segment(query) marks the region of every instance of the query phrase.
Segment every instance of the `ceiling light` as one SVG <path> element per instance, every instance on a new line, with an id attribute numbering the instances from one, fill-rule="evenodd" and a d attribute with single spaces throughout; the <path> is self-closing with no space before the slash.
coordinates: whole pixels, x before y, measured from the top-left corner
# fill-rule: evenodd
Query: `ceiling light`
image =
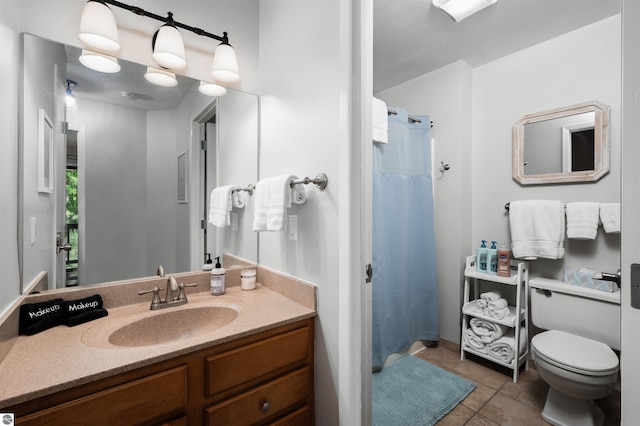
<path id="1" fill-rule="evenodd" d="M 78 108 L 76 99 L 72 92 L 71 87 L 71 86 L 76 87 L 77 87 L 77 83 L 75 81 L 71 80 L 66 80 L 67 85 L 66 92 L 65 90 L 66 94 L 65 100 L 67 108 L 71 110 L 76 111 Z"/>
<path id="2" fill-rule="evenodd" d="M 498 0 L 432 0 L 433 7 L 434 6 L 441 9 L 444 13 L 457 22 L 461 21 L 466 18 L 483 9 L 496 3 Z"/>
<path id="3" fill-rule="evenodd" d="M 170 11 L 166 20 L 166 24 L 161 27 L 154 35 L 152 41 L 152 46 L 153 52 L 152 57 L 157 64 L 165 68 L 178 70 L 186 67 L 187 63 L 185 56 L 185 50 L 182 35 L 175 25 L 172 15 Z"/>
<path id="4" fill-rule="evenodd" d="M 235 52 L 232 46 L 226 42 L 219 44 L 215 52 L 212 65 L 212 74 L 216 81 L 231 83 L 238 81 L 240 78 L 237 60 Z M 226 38 L 226 33 L 223 34 Z"/>
<path id="5" fill-rule="evenodd" d="M 86 44 L 96 49 L 108 51 L 118 51 L 121 47 L 116 23 L 111 9 L 106 5 L 104 1 L 89 0 L 85 5 L 82 13 L 78 37 Z"/>
<path id="6" fill-rule="evenodd" d="M 117 58 L 100 53 L 91 51 L 83 48 L 79 61 L 87 67 L 96 71 L 107 73 L 117 73 L 121 68 L 117 60 Z"/>
<path id="7" fill-rule="evenodd" d="M 154 84 L 165 87 L 175 87 L 178 83 L 174 73 L 163 70 L 148 67 L 146 72 L 144 76 L 146 80 Z"/>
<path id="8" fill-rule="evenodd" d="M 222 86 L 212 83 L 204 81 L 201 81 L 198 90 L 202 93 L 209 96 L 224 96 L 227 92 L 226 88 Z"/>

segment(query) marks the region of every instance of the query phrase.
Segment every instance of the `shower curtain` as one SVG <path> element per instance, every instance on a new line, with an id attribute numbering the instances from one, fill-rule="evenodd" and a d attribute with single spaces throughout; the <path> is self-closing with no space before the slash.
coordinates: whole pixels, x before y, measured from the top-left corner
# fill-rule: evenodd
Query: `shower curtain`
<path id="1" fill-rule="evenodd" d="M 373 229 L 372 240 L 373 256 L 372 297 L 372 341 L 373 351 L 372 366 L 380 368 L 389 354 L 406 350 L 415 340 L 429 340 L 434 341 L 439 339 L 439 322 L 432 177 L 431 172 L 431 144 L 429 116 L 415 116 L 420 122 L 411 122 L 405 109 L 393 108 L 398 114 L 389 116 L 389 130 L 388 144 L 374 143 L 373 154 L 373 209 L 372 213 Z"/>

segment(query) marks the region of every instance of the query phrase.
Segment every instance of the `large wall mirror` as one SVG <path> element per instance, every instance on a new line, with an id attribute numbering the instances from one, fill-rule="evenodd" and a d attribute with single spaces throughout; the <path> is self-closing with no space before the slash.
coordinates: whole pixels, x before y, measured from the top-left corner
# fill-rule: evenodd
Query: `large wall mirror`
<path id="1" fill-rule="evenodd" d="M 119 60 L 120 72 L 110 74 L 92 70 L 79 63 L 81 49 L 24 34 L 24 82 L 21 89 L 20 198 L 20 244 L 21 290 L 38 277 L 45 276 L 48 289 L 77 285 L 90 285 L 154 275 L 161 264 L 165 273 L 179 273 L 201 268 L 208 252 L 212 257 L 230 255 L 256 264 L 258 260 L 257 235 L 251 228 L 253 206 L 249 192 L 245 194 L 244 209 L 233 208 L 234 227 L 218 228 L 206 223 L 209 194 L 214 187 L 225 185 L 245 186 L 257 183 L 258 117 L 258 100 L 256 95 L 229 89 L 223 97 L 209 97 L 197 91 L 200 82 L 178 75 L 176 87 L 159 87 L 144 79 L 147 66 Z M 37 111 L 43 111 L 53 120 L 54 190 L 50 193 L 38 191 Z M 77 109 L 67 109 L 63 99 L 70 94 L 75 98 Z"/>
<path id="2" fill-rule="evenodd" d="M 555 109 L 541 113 L 529 114 L 517 121 L 513 128 L 513 178 L 522 185 L 584 182 L 595 182 L 609 172 L 609 107 L 597 101 L 584 103 Z"/>

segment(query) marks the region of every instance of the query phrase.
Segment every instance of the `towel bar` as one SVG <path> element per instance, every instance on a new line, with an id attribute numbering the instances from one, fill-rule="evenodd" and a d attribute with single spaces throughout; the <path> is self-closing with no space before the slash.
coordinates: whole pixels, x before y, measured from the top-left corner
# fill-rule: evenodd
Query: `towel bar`
<path id="1" fill-rule="evenodd" d="M 253 184 L 250 184 L 246 186 L 248 187 L 237 187 L 232 190 L 232 192 L 245 191 L 249 193 L 250 194 L 252 194 L 255 187 Z"/>
<path id="2" fill-rule="evenodd" d="M 318 173 L 314 179 L 311 179 L 307 177 L 300 179 L 290 181 L 290 187 L 300 184 L 307 184 L 311 183 L 315 184 L 318 189 L 322 191 L 327 187 L 328 181 L 328 177 L 323 173 Z"/>

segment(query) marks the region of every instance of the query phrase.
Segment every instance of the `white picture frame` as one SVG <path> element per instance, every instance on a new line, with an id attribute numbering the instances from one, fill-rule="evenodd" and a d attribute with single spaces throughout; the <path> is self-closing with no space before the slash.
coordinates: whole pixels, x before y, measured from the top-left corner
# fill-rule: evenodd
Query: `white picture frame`
<path id="1" fill-rule="evenodd" d="M 53 184 L 54 175 L 53 173 L 54 161 L 53 139 L 54 139 L 53 128 L 53 123 L 46 113 L 43 109 L 39 109 L 38 112 L 38 173 L 38 193 L 53 193 Z"/>
<path id="2" fill-rule="evenodd" d="M 180 204 L 185 204 L 188 202 L 187 195 L 187 154 L 188 153 L 184 152 L 177 157 L 177 202 Z"/>

